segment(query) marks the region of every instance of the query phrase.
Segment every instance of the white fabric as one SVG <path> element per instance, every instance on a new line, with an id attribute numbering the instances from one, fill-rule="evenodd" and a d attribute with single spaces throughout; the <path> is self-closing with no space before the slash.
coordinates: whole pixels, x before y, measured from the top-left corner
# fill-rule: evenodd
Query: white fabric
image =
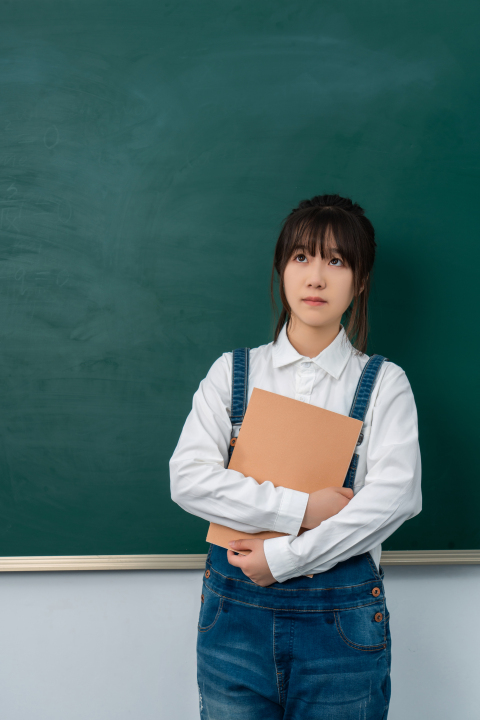
<path id="1" fill-rule="evenodd" d="M 288 534 L 264 541 L 265 555 L 272 574 L 279 583 L 296 576 L 326 571 L 342 560 L 369 550 L 379 568 L 382 543 L 404 522 L 422 510 L 421 466 L 416 405 L 410 384 L 403 369 L 393 362 L 384 361 L 377 378 L 364 423 L 364 440 L 356 450 L 359 455 L 353 498 L 341 512 L 298 536 L 309 494 L 275 486 L 269 480 L 260 484 L 253 478 L 226 468 L 231 433 L 230 410 L 231 394 L 232 352 L 226 352 L 213 363 L 194 395 L 192 406 L 169 464 L 172 499 L 186 511 L 203 518 L 248 533 L 272 530 Z M 342 325 L 334 341 L 313 359 L 300 355 L 290 343 L 284 326 L 277 340 L 250 350 L 250 364 L 248 398 L 256 387 L 319 406 L 344 415 L 349 414 L 358 380 L 369 356 L 365 354 L 356 355 Z"/>

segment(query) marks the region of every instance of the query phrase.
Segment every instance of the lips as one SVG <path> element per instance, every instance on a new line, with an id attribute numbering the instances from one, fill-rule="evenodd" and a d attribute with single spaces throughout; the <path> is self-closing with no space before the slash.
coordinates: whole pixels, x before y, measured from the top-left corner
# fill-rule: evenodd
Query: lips
<path id="1" fill-rule="evenodd" d="M 328 302 L 322 298 L 312 296 L 310 297 L 303 298 L 304 301 L 321 302 Z"/>

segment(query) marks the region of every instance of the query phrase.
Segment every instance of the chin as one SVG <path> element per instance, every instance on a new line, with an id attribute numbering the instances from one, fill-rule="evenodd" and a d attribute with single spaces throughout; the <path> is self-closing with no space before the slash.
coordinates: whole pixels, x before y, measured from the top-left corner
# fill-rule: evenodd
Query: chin
<path id="1" fill-rule="evenodd" d="M 327 324 L 329 322 L 328 318 L 315 318 L 309 317 L 307 318 L 299 317 L 299 320 L 304 324 L 308 326 L 316 328 L 317 327 L 322 327 Z"/>

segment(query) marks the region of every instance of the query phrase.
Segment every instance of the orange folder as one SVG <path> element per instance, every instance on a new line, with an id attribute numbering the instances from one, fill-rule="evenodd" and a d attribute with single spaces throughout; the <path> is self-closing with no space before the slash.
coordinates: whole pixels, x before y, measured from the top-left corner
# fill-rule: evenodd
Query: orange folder
<path id="1" fill-rule="evenodd" d="M 331 486 L 343 486 L 363 423 L 357 419 L 254 387 L 228 467 L 254 479 L 259 483 L 271 481 L 276 487 L 280 486 L 309 493 Z M 245 538 L 260 538 L 264 539 L 282 536 L 288 533 L 272 531 L 263 531 L 253 534 L 246 533 L 215 523 L 210 523 L 206 541 L 230 549 L 229 541 Z M 308 530 L 302 527 L 298 535 Z M 240 552 L 246 556 L 250 550 Z"/>

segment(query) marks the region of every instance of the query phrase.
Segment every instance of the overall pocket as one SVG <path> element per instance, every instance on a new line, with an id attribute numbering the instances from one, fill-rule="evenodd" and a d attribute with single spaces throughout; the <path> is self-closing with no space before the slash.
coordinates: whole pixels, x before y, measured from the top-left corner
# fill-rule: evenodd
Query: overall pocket
<path id="1" fill-rule="evenodd" d="M 385 648 L 387 639 L 386 636 L 386 613 L 384 600 L 382 599 L 375 603 L 354 608 L 334 611 L 336 628 L 343 641 L 351 647 L 361 650 L 367 651 L 379 650 Z"/>
<path id="2" fill-rule="evenodd" d="M 222 612 L 224 598 L 218 595 L 212 591 L 203 583 L 202 587 L 201 604 L 198 623 L 198 632 L 207 632 L 216 624 Z"/>

